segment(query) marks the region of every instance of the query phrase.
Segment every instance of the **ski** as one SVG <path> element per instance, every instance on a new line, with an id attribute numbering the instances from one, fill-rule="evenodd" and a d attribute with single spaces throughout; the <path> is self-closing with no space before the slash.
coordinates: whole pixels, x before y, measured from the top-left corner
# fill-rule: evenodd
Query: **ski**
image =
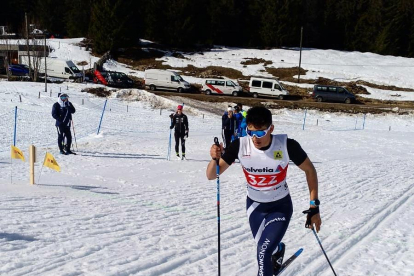
<path id="1" fill-rule="evenodd" d="M 297 252 L 293 254 L 290 258 L 283 263 L 280 270 L 273 275 L 275 276 L 279 275 L 298 257 L 301 253 L 302 253 L 303 249 L 304 248 L 300 248 Z"/>

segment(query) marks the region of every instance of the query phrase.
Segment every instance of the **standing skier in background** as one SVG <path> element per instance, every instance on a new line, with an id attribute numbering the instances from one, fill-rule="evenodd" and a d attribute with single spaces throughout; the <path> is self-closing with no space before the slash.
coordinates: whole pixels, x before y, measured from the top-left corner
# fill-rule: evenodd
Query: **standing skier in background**
<path id="1" fill-rule="evenodd" d="M 223 173 L 235 160 L 239 158 L 247 183 L 247 193 L 246 208 L 251 230 L 257 245 L 258 276 L 272 276 L 280 270 L 286 246 L 281 241 L 287 230 L 293 211 L 292 202 L 286 180 L 287 171 L 290 160 L 305 172 L 310 194 L 310 208 L 306 210 L 307 216 L 305 227 L 311 228 L 315 227 L 317 232 L 320 230 L 321 220 L 319 212 L 318 187 L 317 173 L 312 163 L 297 141 L 287 138 L 286 134 L 273 135 L 274 126 L 272 122 L 272 113 L 264 107 L 253 107 L 247 111 L 246 121 L 247 125 L 247 136 L 237 139 L 230 144 L 222 156 L 223 147 L 212 144 L 210 151 L 212 159 L 206 168 L 206 175 L 209 180 L 216 179 L 216 160 L 219 160 L 219 173 Z"/>
<path id="2" fill-rule="evenodd" d="M 224 148 L 227 149 L 227 148 L 230 144 L 234 138 L 235 133 L 236 129 L 236 121 L 234 116 L 233 115 L 233 109 L 230 105 L 227 110 L 222 117 L 222 135 L 224 143 Z"/>
<path id="3" fill-rule="evenodd" d="M 179 140 L 181 140 L 181 148 L 182 154 L 181 158 L 182 160 L 186 159 L 185 150 L 185 139 L 188 138 L 189 129 L 188 126 L 188 120 L 187 116 L 183 113 L 183 107 L 182 105 L 178 105 L 176 113 L 170 115 L 171 120 L 171 124 L 170 129 L 175 129 L 174 133 L 175 141 L 175 149 L 177 158 L 180 158 L 179 151 Z"/>
<path id="4" fill-rule="evenodd" d="M 52 110 L 52 116 L 56 121 L 55 126 L 57 127 L 58 137 L 58 146 L 61 154 L 66 154 L 64 155 L 72 154 L 76 154 L 70 150 L 71 145 L 72 141 L 72 137 L 70 128 L 72 119 L 72 114 L 76 111 L 74 106 L 69 100 L 69 96 L 66 94 L 61 94 L 58 101 L 53 105 Z M 66 138 L 66 145 L 64 149 L 64 138 Z"/>

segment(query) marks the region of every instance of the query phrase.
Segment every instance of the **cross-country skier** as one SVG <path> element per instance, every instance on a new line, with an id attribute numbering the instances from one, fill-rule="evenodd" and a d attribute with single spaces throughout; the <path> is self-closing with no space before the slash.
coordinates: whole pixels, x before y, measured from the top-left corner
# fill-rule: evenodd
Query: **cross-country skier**
<path id="1" fill-rule="evenodd" d="M 319 212 L 318 187 L 317 173 L 312 163 L 298 142 L 292 139 L 288 138 L 286 134 L 272 134 L 274 127 L 272 123 L 272 113 L 264 107 L 253 107 L 247 111 L 246 121 L 247 125 L 247 136 L 239 138 L 231 143 L 222 156 L 223 147 L 212 144 L 210 154 L 213 160 L 208 164 L 206 172 L 207 177 L 210 181 L 216 178 L 216 160 L 219 159 L 220 174 L 224 172 L 235 160 L 239 158 L 247 183 L 247 199 L 246 208 L 251 230 L 257 245 L 258 276 L 271 276 L 278 271 L 283 260 L 285 246 L 281 241 L 288 227 L 293 211 L 292 202 L 286 180 L 287 171 L 290 159 L 305 173 L 310 193 L 310 207 L 307 211 L 308 215 L 305 227 L 320 230 L 321 220 Z"/>
<path id="2" fill-rule="evenodd" d="M 176 113 L 170 115 L 171 120 L 171 124 L 170 129 L 176 128 L 175 129 L 174 133 L 175 141 L 175 149 L 177 158 L 180 158 L 179 151 L 179 140 L 181 140 L 181 147 L 182 155 L 181 159 L 183 160 L 186 159 L 185 150 L 185 139 L 188 138 L 189 129 L 188 126 L 188 120 L 187 116 L 183 113 L 183 107 L 182 105 L 178 105 Z"/>
<path id="3" fill-rule="evenodd" d="M 69 96 L 66 94 L 61 94 L 58 101 L 53 105 L 52 110 L 52 116 L 56 121 L 55 126 L 57 127 L 58 135 L 58 146 L 61 154 L 75 154 L 70 149 L 72 141 L 72 137 L 70 128 L 72 119 L 72 114 L 76 111 L 74 106 L 69 100 Z M 65 136 L 66 138 L 66 146 L 64 150 L 63 143 Z"/>

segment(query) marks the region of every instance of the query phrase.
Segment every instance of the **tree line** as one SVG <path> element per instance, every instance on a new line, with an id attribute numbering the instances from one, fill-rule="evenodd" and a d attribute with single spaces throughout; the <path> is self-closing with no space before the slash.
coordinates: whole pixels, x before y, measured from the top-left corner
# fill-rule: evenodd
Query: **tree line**
<path id="1" fill-rule="evenodd" d="M 0 25 L 8 25 L 14 31 L 22 27 L 25 11 L 29 14 L 31 21 L 50 32 L 72 37 L 87 37 L 93 40 L 95 53 L 101 53 L 119 48 L 137 45 L 138 39 L 143 38 L 171 47 L 184 49 L 200 45 L 222 45 L 242 47 L 299 47 L 301 28 L 303 26 L 303 47 L 368 52 L 391 55 L 414 57 L 414 0 L 231 0 L 69 0 L 3 0 L 0 12 Z"/>

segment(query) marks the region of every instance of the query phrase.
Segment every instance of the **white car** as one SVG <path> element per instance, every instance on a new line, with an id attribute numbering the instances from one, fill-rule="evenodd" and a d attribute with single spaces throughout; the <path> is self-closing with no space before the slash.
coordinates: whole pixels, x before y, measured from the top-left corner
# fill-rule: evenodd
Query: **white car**
<path id="1" fill-rule="evenodd" d="M 289 93 L 278 80 L 274 78 L 258 77 L 251 77 L 249 84 L 249 91 L 252 96 L 256 98 L 261 95 L 264 96 L 278 97 L 281 100 L 285 98 Z"/>
<path id="2" fill-rule="evenodd" d="M 241 86 L 236 82 L 229 79 L 206 79 L 203 83 L 202 90 L 206 95 L 215 94 L 226 95 L 230 95 L 237 96 L 241 94 L 243 90 Z"/>

